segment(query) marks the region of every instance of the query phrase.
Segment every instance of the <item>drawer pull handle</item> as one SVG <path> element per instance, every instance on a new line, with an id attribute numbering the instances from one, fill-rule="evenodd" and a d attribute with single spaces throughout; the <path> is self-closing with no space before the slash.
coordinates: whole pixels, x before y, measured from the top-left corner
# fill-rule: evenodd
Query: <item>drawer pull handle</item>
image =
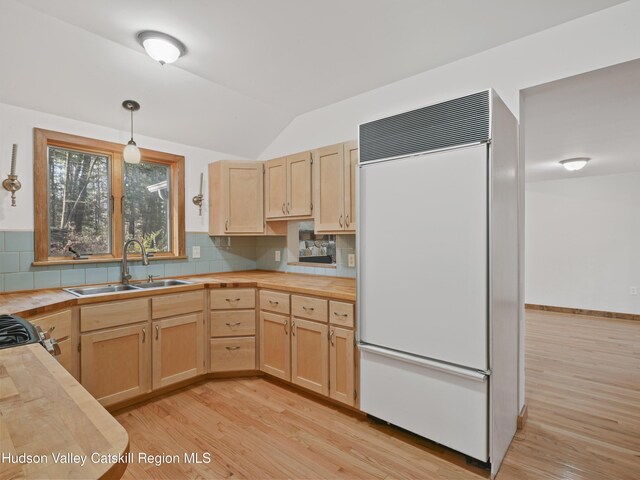
<path id="1" fill-rule="evenodd" d="M 225 347 L 226 349 L 231 351 L 240 349 L 240 346 L 227 346 Z"/>
<path id="2" fill-rule="evenodd" d="M 237 326 L 241 324 L 241 322 L 237 322 L 231 323 L 227 322 L 226 325 L 230 327 Z"/>
<path id="3" fill-rule="evenodd" d="M 49 333 L 52 333 L 55 329 L 56 327 L 54 326 L 56 325 L 52 326 L 49 328 Z"/>
<path id="4" fill-rule="evenodd" d="M 226 301 L 231 302 L 237 302 L 241 300 L 240 298 L 230 299 L 231 298 L 226 298 Z"/>
<path id="5" fill-rule="evenodd" d="M 348 314 L 342 314 L 337 312 L 333 312 L 335 316 L 344 317 L 348 317 Z"/>
<path id="6" fill-rule="evenodd" d="M 280 302 L 276 301 L 269 300 L 269 303 L 272 305 L 278 305 L 279 303 Z"/>
<path id="7" fill-rule="evenodd" d="M 310 307 L 304 306 L 302 308 L 307 311 L 314 311 L 314 307 Z"/>

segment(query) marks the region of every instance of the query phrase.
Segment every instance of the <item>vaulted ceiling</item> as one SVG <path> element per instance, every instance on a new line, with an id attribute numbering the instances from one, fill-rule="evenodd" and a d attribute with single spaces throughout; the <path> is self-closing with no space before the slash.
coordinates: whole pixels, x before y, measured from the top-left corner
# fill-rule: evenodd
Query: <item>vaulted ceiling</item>
<path id="1" fill-rule="evenodd" d="M 549 0 L 532 2 L 528 0 L 329 0 L 318 1 L 288 0 L 104 0 L 0 0 L 0 64 L 4 65 L 0 81 L 0 101 L 124 130 L 128 129 L 128 117 L 119 104 L 126 98 L 137 99 L 143 106 L 137 117 L 138 133 L 250 158 L 259 155 L 295 116 L 622 2 L 615 0 Z M 135 39 L 136 32 L 147 29 L 164 31 L 184 41 L 189 53 L 173 65 L 161 66 L 148 58 Z"/>

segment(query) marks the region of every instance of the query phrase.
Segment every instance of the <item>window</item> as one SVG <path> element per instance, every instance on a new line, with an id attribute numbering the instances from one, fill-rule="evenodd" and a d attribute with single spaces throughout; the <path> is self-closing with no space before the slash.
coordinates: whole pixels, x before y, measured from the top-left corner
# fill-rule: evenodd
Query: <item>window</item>
<path id="1" fill-rule="evenodd" d="M 336 235 L 322 234 L 318 234 L 314 233 L 314 221 L 302 221 L 300 222 L 290 222 L 289 241 L 289 256 L 290 262 L 313 266 L 325 266 L 330 267 L 336 265 Z"/>
<path id="2" fill-rule="evenodd" d="M 142 163 L 129 165 L 122 160 L 123 145 L 39 129 L 35 129 L 35 264 L 62 263 L 88 260 L 75 260 L 70 248 L 81 255 L 88 256 L 90 262 L 120 261 L 124 241 L 133 238 L 140 240 L 148 251 L 162 258 L 185 258 L 184 227 L 184 157 L 142 149 Z"/>

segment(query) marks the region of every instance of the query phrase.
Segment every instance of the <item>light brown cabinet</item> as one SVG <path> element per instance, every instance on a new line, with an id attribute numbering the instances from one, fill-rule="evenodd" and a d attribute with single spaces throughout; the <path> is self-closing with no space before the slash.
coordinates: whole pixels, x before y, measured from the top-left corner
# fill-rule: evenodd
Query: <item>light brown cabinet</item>
<path id="1" fill-rule="evenodd" d="M 61 311 L 33 318 L 28 319 L 31 323 L 39 327 L 52 338 L 56 340 L 60 348 L 60 354 L 55 357 L 62 366 L 77 379 L 79 379 L 79 359 L 77 346 L 78 342 L 77 326 L 73 328 L 73 313 L 71 309 L 67 309 Z"/>
<path id="2" fill-rule="evenodd" d="M 153 379 L 152 386 L 154 390 L 163 387 L 197 376 L 204 372 L 204 339 L 203 314 L 199 312 L 153 321 L 152 326 L 153 344 L 152 351 L 152 365 Z M 203 293 L 199 293 L 201 303 Z M 200 311 L 203 305 L 199 305 Z"/>
<path id="3" fill-rule="evenodd" d="M 354 141 L 321 148 L 317 150 L 316 159 L 314 163 L 315 211 L 315 230 L 319 233 L 355 233 L 355 181 L 358 153 L 357 145 Z"/>
<path id="4" fill-rule="evenodd" d="M 151 389 L 151 342 L 148 322 L 136 325 L 108 329 L 81 335 L 81 383 L 104 407 L 148 393 Z"/>
<path id="5" fill-rule="evenodd" d="M 325 395 L 329 395 L 329 361 L 328 338 L 328 325 L 293 317 L 291 321 L 291 381 L 296 384 L 318 393 Z"/>
<path id="6" fill-rule="evenodd" d="M 223 160 L 209 164 L 209 235 L 236 235 L 263 234 L 265 229 L 264 214 L 263 171 L 265 162 L 253 161 L 231 161 Z"/>
<path id="7" fill-rule="evenodd" d="M 343 328 L 339 328 L 332 325 L 329 328 L 329 371 L 330 383 L 329 396 L 333 399 L 352 406 L 355 406 L 355 366 L 354 343 L 354 331 Z"/>
<path id="8" fill-rule="evenodd" d="M 288 316 L 262 311 L 260 313 L 260 369 L 264 372 L 285 380 L 290 381 L 291 375 L 290 319 Z"/>
<path id="9" fill-rule="evenodd" d="M 356 386 L 356 358 L 354 344 L 354 304 L 345 302 L 329 301 L 325 299 L 301 295 L 294 295 L 267 290 L 259 290 L 260 326 L 260 369 L 264 372 L 351 406 L 355 406 Z"/>
<path id="10" fill-rule="evenodd" d="M 210 290 L 210 337 L 209 341 L 210 351 L 210 364 L 209 371 L 213 373 L 256 370 L 256 312 L 255 308 L 256 298 L 256 290 L 252 288 L 220 288 Z"/>
<path id="11" fill-rule="evenodd" d="M 299 218 L 310 217 L 312 213 L 312 152 L 303 152 L 297 154 L 272 160 L 265 162 L 265 215 L 267 219 L 280 219 L 292 217 Z"/>

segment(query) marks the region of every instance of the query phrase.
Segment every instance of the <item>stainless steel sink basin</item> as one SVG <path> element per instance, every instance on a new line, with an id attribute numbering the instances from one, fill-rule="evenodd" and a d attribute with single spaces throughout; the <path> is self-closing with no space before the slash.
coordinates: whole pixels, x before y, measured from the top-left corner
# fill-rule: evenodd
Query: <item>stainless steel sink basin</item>
<path id="1" fill-rule="evenodd" d="M 188 281 L 172 279 L 163 280 L 143 283 L 129 284 L 119 284 L 90 287 L 83 287 L 65 288 L 64 290 L 77 296 L 88 296 L 99 295 L 136 290 L 162 288 L 183 285 L 189 285 L 193 283 Z"/>
<path id="2" fill-rule="evenodd" d="M 106 294 L 134 290 L 140 290 L 140 288 L 132 285 L 127 285 L 120 284 L 116 285 L 111 285 L 92 287 L 88 287 L 66 288 L 64 290 L 77 296 L 85 296 Z"/>
<path id="3" fill-rule="evenodd" d="M 193 283 L 193 282 L 171 279 L 166 279 L 168 280 L 163 280 L 144 283 L 139 283 L 133 284 L 137 287 L 142 289 L 161 288 L 183 285 L 189 285 Z"/>

